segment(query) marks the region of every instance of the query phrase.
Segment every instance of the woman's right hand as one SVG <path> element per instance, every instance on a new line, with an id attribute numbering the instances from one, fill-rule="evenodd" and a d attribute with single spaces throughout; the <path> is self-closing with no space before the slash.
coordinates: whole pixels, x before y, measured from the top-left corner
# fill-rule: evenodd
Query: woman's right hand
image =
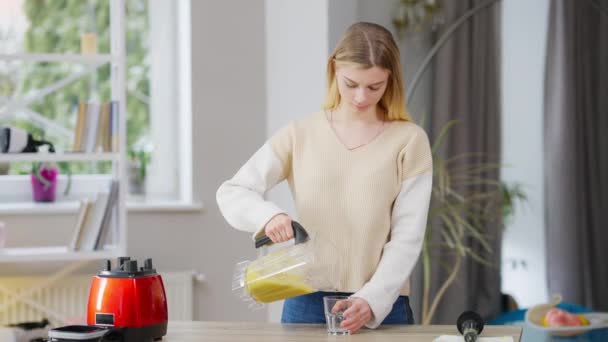
<path id="1" fill-rule="evenodd" d="M 290 240 L 293 236 L 292 220 L 288 215 L 284 214 L 278 214 L 271 219 L 265 226 L 264 230 L 266 235 L 271 239 L 273 243 L 278 243 Z"/>

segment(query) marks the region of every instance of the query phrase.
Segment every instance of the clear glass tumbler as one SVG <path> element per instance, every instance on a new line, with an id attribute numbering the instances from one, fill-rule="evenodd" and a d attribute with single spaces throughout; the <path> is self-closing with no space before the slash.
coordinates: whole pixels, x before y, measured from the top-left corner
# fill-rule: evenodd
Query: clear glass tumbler
<path id="1" fill-rule="evenodd" d="M 348 335 L 351 333 L 347 330 L 342 328 L 341 325 L 345 318 L 343 314 L 352 304 L 352 300 L 347 296 L 325 296 L 323 298 L 327 327 L 327 331 L 329 335 Z"/>

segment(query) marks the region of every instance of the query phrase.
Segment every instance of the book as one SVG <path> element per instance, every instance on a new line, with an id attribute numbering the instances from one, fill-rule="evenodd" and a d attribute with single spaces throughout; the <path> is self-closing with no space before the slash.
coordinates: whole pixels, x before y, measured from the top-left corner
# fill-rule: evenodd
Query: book
<path id="1" fill-rule="evenodd" d="M 109 199 L 109 193 L 105 192 L 99 192 L 94 202 L 86 224 L 82 232 L 82 236 L 78 245 L 78 250 L 89 251 L 94 250 L 98 235 L 100 231 L 103 218 Z"/>
<path id="2" fill-rule="evenodd" d="M 80 203 L 77 219 L 72 238 L 68 246 L 68 250 L 75 251 L 78 247 L 78 243 L 80 239 L 82 230 L 87 221 L 87 216 L 91 208 L 89 200 L 86 198 L 82 200 L 81 199 Z"/>
<path id="3" fill-rule="evenodd" d="M 86 130 L 86 118 L 87 104 L 81 101 L 78 106 L 75 131 L 74 134 L 74 139 L 72 149 L 75 152 L 81 152 L 83 149 L 83 137 Z"/>
<path id="4" fill-rule="evenodd" d="M 95 147 L 97 140 L 97 135 L 99 128 L 100 104 L 96 103 L 87 103 L 87 115 L 86 128 L 85 135 L 83 140 L 84 146 L 82 150 L 85 152 L 95 152 Z"/>
<path id="5" fill-rule="evenodd" d="M 95 244 L 94 249 L 101 249 L 105 241 L 110 230 L 111 219 L 115 213 L 115 208 L 118 201 L 118 192 L 119 182 L 116 180 L 112 180 L 111 187 L 107 206 L 106 206 L 102 221 L 101 222 L 101 226 L 97 236 Z"/>
<path id="6" fill-rule="evenodd" d="M 96 143 L 93 151 L 100 151 L 107 152 L 111 151 L 111 147 L 109 142 L 110 138 L 110 102 L 106 102 L 101 105 L 99 121 Z"/>
<path id="7" fill-rule="evenodd" d="M 110 104 L 110 125 L 109 123 L 110 129 L 110 143 L 111 147 L 110 151 L 114 152 L 118 152 L 119 150 L 119 105 L 118 101 L 111 101 Z"/>

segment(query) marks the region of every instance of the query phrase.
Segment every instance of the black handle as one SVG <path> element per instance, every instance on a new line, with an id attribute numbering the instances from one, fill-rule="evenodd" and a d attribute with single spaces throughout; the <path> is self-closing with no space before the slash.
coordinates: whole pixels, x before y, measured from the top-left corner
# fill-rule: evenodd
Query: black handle
<path id="1" fill-rule="evenodd" d="M 301 224 L 293 220 L 291 223 L 294 234 L 294 244 L 299 244 L 305 242 L 309 240 L 308 234 Z M 272 244 L 272 240 L 264 234 L 257 239 L 256 238 L 255 245 L 256 249 L 268 244 Z"/>

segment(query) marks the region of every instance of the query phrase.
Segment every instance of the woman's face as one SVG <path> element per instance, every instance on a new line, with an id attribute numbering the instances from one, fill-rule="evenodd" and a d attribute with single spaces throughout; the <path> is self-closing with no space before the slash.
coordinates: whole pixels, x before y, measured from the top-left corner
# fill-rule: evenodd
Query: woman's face
<path id="1" fill-rule="evenodd" d="M 380 101 L 388 84 L 389 72 L 385 69 L 375 66 L 371 68 L 364 69 L 356 65 L 347 64 L 337 66 L 336 73 L 338 88 L 341 98 L 341 105 L 344 105 L 356 112 L 364 112 L 370 109 L 375 109 L 375 105 Z"/>

